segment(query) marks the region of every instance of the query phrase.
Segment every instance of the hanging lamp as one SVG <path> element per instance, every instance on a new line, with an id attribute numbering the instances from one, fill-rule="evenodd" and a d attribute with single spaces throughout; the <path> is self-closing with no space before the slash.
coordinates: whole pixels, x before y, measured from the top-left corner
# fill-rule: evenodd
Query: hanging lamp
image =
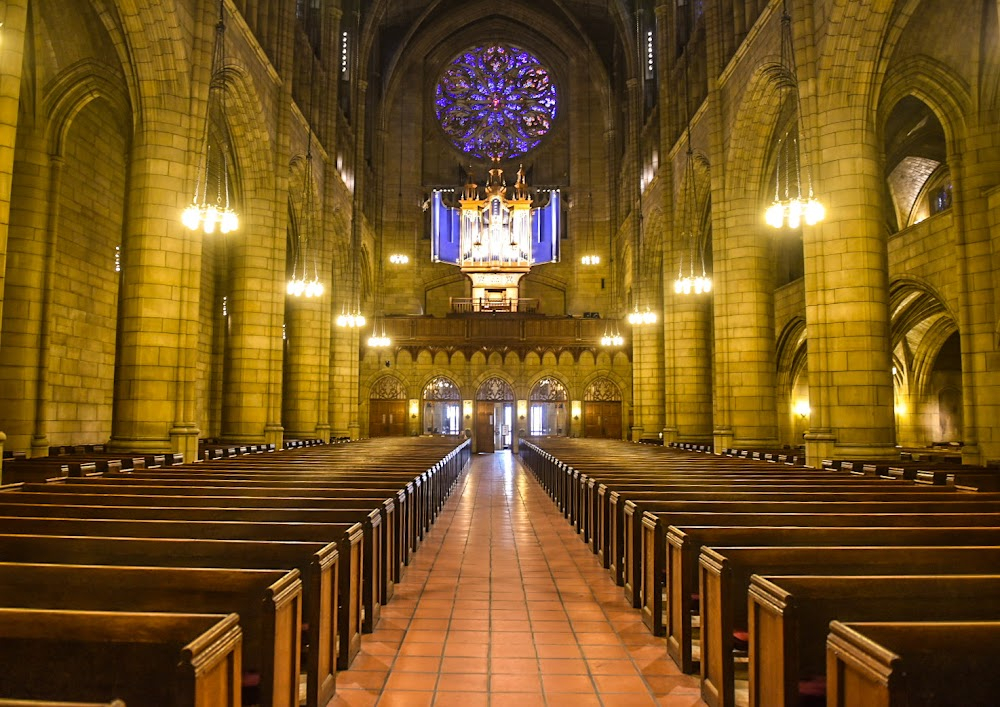
<path id="1" fill-rule="evenodd" d="M 195 187 L 191 203 L 182 213 L 181 220 L 184 226 L 193 231 L 201 230 L 206 236 L 218 231 L 224 235 L 239 228 L 239 217 L 231 205 L 231 196 L 228 178 L 228 144 L 217 149 L 221 156 L 213 157 L 209 136 L 213 107 L 213 95 L 217 93 L 219 117 L 223 132 L 227 134 L 225 97 L 226 93 L 224 65 L 225 43 L 224 0 L 220 0 L 218 21 L 216 25 L 212 59 L 208 101 L 203 131 L 202 150 L 198 168 Z M 210 185 L 213 168 L 213 158 L 215 175 L 214 190 Z"/>
<path id="2" fill-rule="evenodd" d="M 811 226 L 825 219 L 825 209 L 814 193 L 811 172 L 807 158 L 808 150 L 800 151 L 800 141 L 798 131 L 802 118 L 801 101 L 792 41 L 791 18 L 787 10 L 787 0 L 784 0 L 781 22 L 780 70 L 782 91 L 790 89 L 794 92 L 796 115 L 796 126 L 779 139 L 775 172 L 775 188 L 774 199 L 765 212 L 765 222 L 775 228 L 798 229 L 803 221 Z M 803 190 L 803 178 L 806 184 Z"/>
<path id="3" fill-rule="evenodd" d="M 677 295 L 708 294 L 712 288 L 712 281 L 706 272 L 699 223 L 700 210 L 697 203 L 696 175 L 691 136 L 692 129 L 691 122 L 689 79 L 688 71 L 689 58 L 686 54 L 684 72 L 685 89 L 684 94 L 687 127 L 686 132 L 686 160 L 683 181 L 682 238 L 687 240 L 688 258 L 688 273 L 684 274 L 684 252 L 682 248 L 677 278 L 674 283 L 674 290 Z M 696 275 L 695 264 L 696 250 L 700 256 L 700 275 Z"/>

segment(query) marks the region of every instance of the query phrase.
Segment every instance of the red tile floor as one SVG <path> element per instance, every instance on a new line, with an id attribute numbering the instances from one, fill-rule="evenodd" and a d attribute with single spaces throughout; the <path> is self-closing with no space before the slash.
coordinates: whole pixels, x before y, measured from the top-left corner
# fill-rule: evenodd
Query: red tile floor
<path id="1" fill-rule="evenodd" d="M 390 706 L 533 707 L 537 705 L 702 707 L 697 677 L 681 674 L 667 655 L 664 638 L 654 638 L 642 624 L 637 610 L 626 607 L 622 593 L 537 483 L 509 452 L 474 456 L 469 472 L 462 478 L 407 570 L 374 633 L 363 637 L 362 649 L 349 670 L 338 674 L 337 695 L 328 707 Z"/>

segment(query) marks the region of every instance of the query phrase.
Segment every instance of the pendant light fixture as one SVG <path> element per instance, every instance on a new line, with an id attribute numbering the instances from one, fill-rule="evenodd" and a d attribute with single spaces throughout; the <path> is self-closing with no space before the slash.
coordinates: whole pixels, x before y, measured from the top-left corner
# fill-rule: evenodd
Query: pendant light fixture
<path id="1" fill-rule="evenodd" d="M 701 212 L 697 199 L 696 174 L 691 136 L 691 109 L 689 83 L 689 55 L 686 53 L 684 71 L 685 89 L 684 94 L 686 117 L 686 161 L 683 180 L 682 221 L 681 239 L 687 239 L 688 261 L 687 275 L 684 271 L 684 252 L 682 248 L 677 278 L 674 283 L 674 293 L 684 295 L 709 293 L 712 288 L 712 281 L 706 272 L 699 224 Z M 695 273 L 696 250 L 700 257 L 700 276 Z"/>
<path id="2" fill-rule="evenodd" d="M 182 213 L 181 220 L 185 227 L 193 231 L 201 230 L 207 236 L 219 231 L 224 235 L 239 228 L 239 217 L 232 207 L 229 181 L 226 109 L 225 102 L 226 91 L 224 66 L 225 43 L 224 0 L 220 0 L 218 21 L 216 25 L 209 87 L 208 102 L 203 130 L 202 147 L 195 187 L 191 203 Z M 218 111 L 219 124 L 223 134 L 223 143 L 217 150 L 219 156 L 213 156 L 209 136 L 213 113 L 213 108 Z"/>
<path id="3" fill-rule="evenodd" d="M 788 131 L 779 139 L 775 172 L 775 188 L 774 199 L 765 212 L 765 223 L 775 228 L 787 227 L 791 229 L 798 229 L 802 222 L 812 226 L 824 219 L 826 210 L 814 194 L 810 167 L 807 158 L 808 150 L 800 151 L 799 128 L 802 122 L 801 97 L 799 92 L 791 29 L 791 19 L 787 9 L 787 0 L 784 0 L 781 21 L 780 71 L 781 91 L 790 90 L 794 92 L 796 115 L 796 126 Z"/>
<path id="4" fill-rule="evenodd" d="M 309 238 L 315 235 L 315 210 L 311 144 L 313 119 L 312 102 L 314 63 L 310 66 L 310 80 L 308 88 L 307 147 L 303 180 L 303 194 L 301 210 L 295 241 L 292 273 L 287 285 L 287 294 L 297 297 L 304 296 L 308 298 L 323 296 L 325 288 L 319 277 L 319 254 L 314 252 Z M 315 62 L 310 54 L 309 61 Z"/>

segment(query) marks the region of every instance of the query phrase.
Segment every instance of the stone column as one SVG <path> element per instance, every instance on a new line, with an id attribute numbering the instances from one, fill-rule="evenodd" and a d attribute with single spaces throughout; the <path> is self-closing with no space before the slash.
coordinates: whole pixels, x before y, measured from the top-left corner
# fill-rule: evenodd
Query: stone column
<path id="1" fill-rule="evenodd" d="M 813 165 L 817 196 L 826 205 L 826 220 L 813 227 L 803 225 L 810 409 L 809 431 L 805 434 L 807 463 L 814 467 L 827 458 L 894 458 L 896 454 L 888 280 L 888 256 L 881 201 L 875 196 L 883 193 L 884 181 L 878 136 L 872 121 L 855 97 L 840 92 L 814 96 L 808 93 L 809 83 L 799 79 L 803 92 L 799 142 L 804 166 Z"/>
<path id="2" fill-rule="evenodd" d="M 14 148 L 17 132 L 27 6 L 27 0 L 8 0 L 6 4 L 6 15 L 0 47 L 0 322 L 3 314 L 4 283 L 6 268 L 7 238 L 10 210 L 10 199 L 14 160 Z M 6 435 L 0 430 L 0 460 Z M 0 475 L 2 473 L 2 461 L 0 461 Z"/>
<path id="3" fill-rule="evenodd" d="M 200 236 L 181 225 L 178 200 L 189 191 L 186 177 L 194 168 L 177 177 L 177 165 L 191 165 L 191 153 L 178 146 L 177 132 L 186 137 L 195 118 L 178 110 L 175 114 L 162 109 L 151 115 L 134 137 L 130 160 L 130 174 L 123 251 L 123 277 L 121 282 L 119 336 L 111 447 L 122 451 L 151 452 L 175 451 L 184 453 L 186 459 L 195 457 L 198 431 L 193 419 L 194 369 L 185 351 L 196 347 L 191 336 L 196 324 L 185 319 L 193 316 L 190 303 L 198 301 L 200 274 Z"/>
<path id="4" fill-rule="evenodd" d="M 984 121 L 970 120 L 963 143 L 966 153 L 976 158 L 963 158 L 952 145 L 948 160 L 953 182 L 953 227 L 957 248 L 957 271 L 963 393 L 963 462 L 982 465 L 1000 460 L 1000 437 L 996 421 L 1000 418 L 1000 355 L 996 343 L 996 313 L 1000 288 L 1000 190 L 996 186 L 996 174 L 1000 166 L 1000 142 L 993 122 L 984 116 Z"/>
<path id="5" fill-rule="evenodd" d="M 3 341 L 0 347 L 0 386 L 5 391 L 2 423 L 7 426 L 10 446 L 18 450 L 31 450 L 31 457 L 47 455 L 49 443 L 45 423 L 47 412 L 38 402 L 44 397 L 40 380 L 47 365 L 41 342 L 46 313 L 52 295 L 50 286 L 53 250 L 49 200 L 59 190 L 53 183 L 56 160 L 47 153 L 44 136 L 45 126 L 36 125 L 32 130 L 22 129 L 17 138 L 17 179 L 13 181 L 10 196 L 10 219 L 2 224 L 7 235 L 6 250 L 16 256 L 17 266 L 0 276 L 6 278 L 3 296 L 6 305 L 2 322 Z M 24 169 L 22 165 L 33 165 L 35 169 Z"/>
<path id="6" fill-rule="evenodd" d="M 287 436 L 293 438 L 315 438 L 319 436 L 320 392 L 323 388 L 329 370 L 328 366 L 322 366 L 323 351 L 325 300 L 332 295 L 329 287 L 322 299 L 304 299 L 290 297 L 286 306 L 287 366 L 287 388 L 284 392 L 283 419 Z"/>

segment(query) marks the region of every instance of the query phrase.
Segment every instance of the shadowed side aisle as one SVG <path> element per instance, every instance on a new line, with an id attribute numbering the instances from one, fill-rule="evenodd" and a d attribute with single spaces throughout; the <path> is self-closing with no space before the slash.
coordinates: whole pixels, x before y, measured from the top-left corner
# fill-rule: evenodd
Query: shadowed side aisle
<path id="1" fill-rule="evenodd" d="M 667 656 L 664 639 L 653 637 L 642 624 L 638 612 L 625 606 L 620 591 L 541 488 L 509 453 L 476 456 L 414 559 L 374 634 L 367 635 L 351 669 L 338 675 L 338 694 L 329 707 L 370 705 L 531 707 L 535 705 L 586 707 L 590 705 L 700 707 L 697 677 L 682 675 Z"/>

